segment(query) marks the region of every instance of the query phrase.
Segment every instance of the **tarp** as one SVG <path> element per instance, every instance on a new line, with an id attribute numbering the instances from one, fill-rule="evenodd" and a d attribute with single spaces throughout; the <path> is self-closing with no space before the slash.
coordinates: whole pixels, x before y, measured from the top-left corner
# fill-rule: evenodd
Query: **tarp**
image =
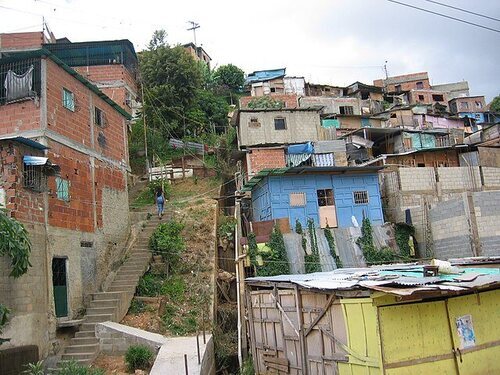
<path id="1" fill-rule="evenodd" d="M 308 143 L 292 145 L 288 146 L 287 154 L 311 154 L 315 151 L 313 147 L 312 142 L 306 142 Z"/>
<path id="2" fill-rule="evenodd" d="M 28 156 L 24 156 L 23 159 L 24 164 L 29 165 L 46 165 L 48 162 L 48 158 L 46 157 Z"/>

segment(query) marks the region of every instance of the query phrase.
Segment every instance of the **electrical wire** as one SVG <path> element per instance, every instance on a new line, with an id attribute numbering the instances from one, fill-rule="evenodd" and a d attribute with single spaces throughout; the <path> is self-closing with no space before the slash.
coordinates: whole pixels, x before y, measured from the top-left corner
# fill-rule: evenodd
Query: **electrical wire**
<path id="1" fill-rule="evenodd" d="M 422 8 L 402 2 L 394 0 L 386 0 L 389 2 L 393 3 L 418 10 L 446 18 L 477 27 L 488 30 L 493 32 L 500 33 L 500 30 L 489 27 L 468 21 L 441 13 Z"/>
<path id="2" fill-rule="evenodd" d="M 425 1 L 445 7 L 447 7 L 456 10 L 466 13 L 485 18 L 499 22 L 500 22 L 500 19 L 489 16 L 484 14 L 478 13 L 461 8 L 440 2 L 432 0 L 423 0 Z"/>

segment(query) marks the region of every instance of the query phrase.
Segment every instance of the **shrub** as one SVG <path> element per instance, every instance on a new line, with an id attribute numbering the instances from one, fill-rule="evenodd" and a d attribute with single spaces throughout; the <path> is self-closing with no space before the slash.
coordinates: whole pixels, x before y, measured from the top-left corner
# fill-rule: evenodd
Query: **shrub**
<path id="1" fill-rule="evenodd" d="M 133 314 L 134 315 L 139 314 L 145 311 L 146 309 L 146 304 L 142 301 L 138 300 L 134 298 L 135 299 L 132 299 L 128 312 L 129 314 Z"/>
<path id="2" fill-rule="evenodd" d="M 161 255 L 165 263 L 168 265 L 169 269 L 175 269 L 180 259 L 180 254 L 185 250 L 185 243 L 181 233 L 185 225 L 175 220 L 173 220 L 166 223 L 159 225 L 153 234 L 150 239 L 149 246 L 153 253 Z"/>
<path id="3" fill-rule="evenodd" d="M 173 302 L 181 302 L 184 300 L 186 284 L 183 278 L 179 276 L 172 276 L 166 280 L 163 285 L 161 289 L 161 294 L 168 297 Z"/>
<path id="4" fill-rule="evenodd" d="M 133 345 L 128 348 L 125 355 L 125 360 L 127 367 L 129 371 L 134 371 L 137 369 L 147 370 L 152 363 L 153 357 L 154 355 L 152 351 L 149 347 L 142 345 Z"/>
<path id="5" fill-rule="evenodd" d="M 30 363 L 27 365 L 26 366 L 26 370 L 25 370 L 21 373 L 24 375 L 44 375 L 44 372 L 43 361 L 39 361 L 36 363 Z"/>
<path id="6" fill-rule="evenodd" d="M 141 296 L 154 297 L 161 295 L 161 290 L 164 282 L 162 276 L 156 275 L 149 273 L 147 273 L 141 278 L 137 287 L 137 295 Z"/>
<path id="7" fill-rule="evenodd" d="M 80 365 L 74 361 L 70 361 L 63 364 L 61 368 L 57 372 L 58 375 L 105 375 L 104 370 L 95 368 L 91 368 L 84 366 Z"/>

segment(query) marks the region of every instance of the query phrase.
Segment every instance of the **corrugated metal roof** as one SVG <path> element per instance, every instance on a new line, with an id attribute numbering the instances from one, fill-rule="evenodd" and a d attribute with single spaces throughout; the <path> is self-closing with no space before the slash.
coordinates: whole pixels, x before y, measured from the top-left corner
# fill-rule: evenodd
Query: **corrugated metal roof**
<path id="1" fill-rule="evenodd" d="M 283 77 L 285 76 L 286 68 L 279 68 L 281 69 L 265 70 L 259 71 L 255 71 L 249 74 L 246 79 L 246 84 L 250 84 L 259 82 L 264 81 L 266 81 L 278 78 Z"/>
<path id="2" fill-rule="evenodd" d="M 324 290 L 357 290 L 361 289 L 379 291 L 402 296 L 422 292 L 434 291 L 453 292 L 466 292 L 474 288 L 479 288 L 492 286 L 500 287 L 500 268 L 464 268 L 461 274 L 447 275 L 440 275 L 436 277 L 423 277 L 423 266 L 412 264 L 400 264 L 396 265 L 381 266 L 369 268 L 361 268 L 339 269 L 329 272 L 324 272 L 296 275 L 282 275 L 270 277 L 257 277 L 245 279 L 249 285 L 258 285 L 264 283 L 272 283 L 283 282 L 295 284 L 305 288 Z"/>
<path id="3" fill-rule="evenodd" d="M 0 138 L 0 141 L 12 141 L 26 145 L 35 149 L 41 150 L 45 150 L 50 148 L 40 143 L 28 138 L 22 137 L 6 137 L 4 138 Z"/>

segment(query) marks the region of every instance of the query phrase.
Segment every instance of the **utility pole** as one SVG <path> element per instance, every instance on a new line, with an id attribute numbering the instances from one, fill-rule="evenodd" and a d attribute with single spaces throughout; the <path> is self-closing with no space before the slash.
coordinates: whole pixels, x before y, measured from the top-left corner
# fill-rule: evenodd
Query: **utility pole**
<path id="1" fill-rule="evenodd" d="M 388 78 L 387 63 L 388 62 L 386 59 L 384 66 L 385 76 L 387 80 Z"/>
<path id="2" fill-rule="evenodd" d="M 145 149 L 146 169 L 146 170 L 148 174 L 148 180 L 149 178 L 149 163 L 148 156 L 147 135 L 147 128 L 146 124 L 145 107 L 144 85 L 144 83 L 142 79 L 141 78 L 141 83 L 142 103 L 142 109 L 143 125 Z"/>
<path id="3" fill-rule="evenodd" d="M 193 21 L 189 21 L 187 22 L 191 24 L 191 27 L 187 29 L 188 31 L 193 30 L 194 37 L 194 41 L 195 47 L 197 47 L 196 34 L 196 29 L 200 28 L 200 25 L 197 23 Z"/>

